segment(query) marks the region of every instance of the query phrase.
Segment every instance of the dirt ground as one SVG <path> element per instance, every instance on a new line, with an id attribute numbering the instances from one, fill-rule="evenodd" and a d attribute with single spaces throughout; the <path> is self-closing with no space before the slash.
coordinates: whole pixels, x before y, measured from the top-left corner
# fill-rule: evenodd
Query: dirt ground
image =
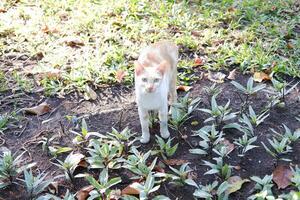
<path id="1" fill-rule="evenodd" d="M 62 174 L 61 170 L 50 162 L 56 162 L 43 152 L 39 142 L 42 137 L 56 134 L 60 136 L 60 146 L 72 146 L 72 140 L 75 136 L 68 130 L 76 128 L 76 124 L 72 124 L 66 119 L 67 115 L 86 118 L 89 130 L 104 133 L 111 131 L 111 126 L 119 130 L 128 126 L 134 132 L 140 132 L 140 126 L 137 111 L 137 107 L 134 101 L 134 88 L 121 85 L 96 90 L 99 98 L 95 101 L 85 101 L 75 93 L 60 99 L 56 97 L 45 97 L 41 93 L 27 94 L 21 92 L 0 94 L 1 100 L 0 112 L 4 113 L 23 108 L 37 105 L 42 102 L 46 102 L 51 105 L 52 111 L 42 116 L 28 115 L 20 111 L 16 113 L 19 119 L 10 124 L 4 135 L 1 135 L 0 150 L 8 148 L 14 152 L 26 151 L 25 156 L 27 162 L 37 162 L 37 166 L 40 171 L 48 172 L 50 176 Z M 226 162 L 233 166 L 238 166 L 233 169 L 233 175 L 238 175 L 245 179 L 255 175 L 261 177 L 272 173 L 275 167 L 275 162 L 262 146 L 261 142 L 267 143 L 267 139 L 272 135 L 270 128 L 277 129 L 283 123 L 293 130 L 300 127 L 300 123 L 294 118 L 300 114 L 299 90 L 300 86 L 287 97 L 287 106 L 283 108 L 274 108 L 267 119 L 254 130 L 259 140 L 254 144 L 260 147 L 247 152 L 247 156 L 243 158 L 238 157 L 236 148 L 230 154 Z M 209 169 L 203 165 L 203 160 L 209 160 L 210 158 L 189 153 L 190 146 L 183 140 L 174 131 L 170 129 L 172 137 L 176 137 L 175 142 L 179 142 L 179 147 L 173 158 L 187 160 L 194 171 L 193 175 L 197 183 L 206 184 L 219 178 L 213 175 L 202 175 Z M 197 144 L 198 139 L 192 136 L 192 131 L 197 130 L 204 125 L 203 121 L 208 117 L 204 112 L 195 111 L 192 118 L 183 125 L 183 134 L 187 135 L 187 141 L 193 145 Z M 223 105 L 230 99 L 232 111 L 237 111 L 241 103 L 236 89 L 227 79 L 221 86 L 223 92 L 217 98 L 218 104 Z M 190 186 L 179 188 L 165 183 L 157 193 L 164 194 L 173 199 L 193 199 L 194 188 Z M 191 93 L 191 97 L 201 97 L 202 101 L 199 108 L 210 108 L 210 100 L 202 88 L 213 83 L 204 78 L 194 84 Z M 0 199 L 23 199 L 24 190 L 21 186 L 16 185 L 0 192 Z M 239 200 L 246 199 L 254 189 L 254 182 L 244 183 L 243 188 L 229 197 L 233 200 Z M 78 179 L 74 188 L 64 180 L 59 181 L 59 193 L 63 193 L 67 188 L 74 192 L 89 184 L 83 179 Z M 266 93 L 260 92 L 250 101 L 254 110 L 261 110 L 267 101 Z M 130 183 L 129 179 L 133 174 L 126 170 L 113 170 L 113 173 L 122 177 L 122 183 L 117 187 L 121 189 Z M 288 155 L 292 165 L 300 164 L 300 142 L 293 145 L 293 152 Z M 151 142 L 141 147 L 144 151 L 155 148 L 155 139 L 154 135 L 159 130 L 156 125 L 152 130 Z M 234 138 L 241 136 L 237 130 L 225 130 L 225 138 L 232 142 Z M 239 74 L 236 81 L 245 84 L 249 76 Z M 192 127 L 191 122 L 197 120 L 199 124 Z M 274 190 L 275 195 L 283 191 Z M 87 169 L 79 169 L 78 173 Z M 289 191 L 288 187 L 285 191 Z"/>

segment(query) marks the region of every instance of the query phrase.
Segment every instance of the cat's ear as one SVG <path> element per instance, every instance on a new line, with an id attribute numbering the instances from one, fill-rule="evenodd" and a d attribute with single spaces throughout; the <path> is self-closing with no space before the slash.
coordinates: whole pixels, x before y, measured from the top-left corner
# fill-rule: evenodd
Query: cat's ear
<path id="1" fill-rule="evenodd" d="M 161 62 L 158 67 L 157 70 L 163 75 L 169 66 L 169 63 L 165 60 Z"/>
<path id="2" fill-rule="evenodd" d="M 138 77 L 144 70 L 144 67 L 137 61 L 135 61 L 134 64 L 135 68 L 135 72 Z"/>

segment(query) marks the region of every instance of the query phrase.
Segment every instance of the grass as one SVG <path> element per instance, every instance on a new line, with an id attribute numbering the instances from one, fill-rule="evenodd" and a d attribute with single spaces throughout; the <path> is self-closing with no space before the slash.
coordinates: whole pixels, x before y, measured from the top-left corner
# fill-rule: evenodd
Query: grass
<path id="1" fill-rule="evenodd" d="M 0 15 L 0 57 L 18 53 L 37 60 L 29 71 L 39 80 L 35 83 L 42 86 L 48 94 L 75 90 L 84 91 L 86 84 L 98 85 L 117 82 L 115 75 L 118 70 L 126 71 L 125 83 L 131 84 L 133 80 L 133 61 L 137 58 L 139 50 L 147 44 L 163 39 L 171 40 L 183 47 L 181 53 L 181 59 L 179 65 L 182 69 L 181 84 L 190 84 L 194 78 L 185 80 L 185 74 L 193 69 L 193 54 L 207 56 L 208 60 L 202 68 L 213 70 L 239 68 L 244 71 L 250 71 L 263 70 L 271 68 L 275 73 L 284 74 L 295 77 L 300 77 L 299 63 L 300 49 L 299 31 L 296 27 L 300 17 L 296 12 L 295 1 L 291 0 L 264 1 L 254 0 L 238 2 L 232 0 L 214 1 L 162 1 L 154 0 L 150 2 L 145 0 L 139 1 L 135 0 L 103 1 L 98 0 L 90 1 L 86 0 L 76 1 L 67 0 L 61 1 L 55 0 L 43 1 L 23 0 L 19 1 L 5 0 L 0 6 L 3 11 Z M 19 69 L 18 74 L 29 76 L 24 71 Z M 21 82 L 18 78 L 16 82 Z"/>

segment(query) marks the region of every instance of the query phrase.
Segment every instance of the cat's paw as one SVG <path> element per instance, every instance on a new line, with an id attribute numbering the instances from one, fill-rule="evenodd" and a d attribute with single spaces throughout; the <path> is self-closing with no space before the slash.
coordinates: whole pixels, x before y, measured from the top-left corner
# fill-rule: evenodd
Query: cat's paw
<path id="1" fill-rule="evenodd" d="M 141 137 L 140 142 L 144 144 L 148 143 L 150 141 L 150 137 Z"/>
<path id="2" fill-rule="evenodd" d="M 170 136 L 170 134 L 168 130 L 167 131 L 161 132 L 161 137 L 165 139 L 169 138 Z"/>

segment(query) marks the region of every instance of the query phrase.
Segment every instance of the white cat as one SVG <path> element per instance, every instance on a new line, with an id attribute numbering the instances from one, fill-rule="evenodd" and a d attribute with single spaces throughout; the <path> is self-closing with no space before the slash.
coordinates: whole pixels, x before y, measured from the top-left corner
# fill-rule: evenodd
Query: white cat
<path id="1" fill-rule="evenodd" d="M 158 111 L 160 122 L 160 133 L 163 138 L 167 138 L 171 135 L 168 130 L 168 95 L 169 95 L 171 104 L 177 101 L 176 83 L 177 77 L 178 47 L 174 43 L 163 41 L 165 42 L 159 42 L 151 45 L 142 50 L 140 55 L 137 61 L 135 61 L 135 81 L 136 101 L 138 106 L 138 110 L 142 131 L 141 143 L 148 143 L 150 139 L 149 126 L 149 111 L 152 110 Z"/>

